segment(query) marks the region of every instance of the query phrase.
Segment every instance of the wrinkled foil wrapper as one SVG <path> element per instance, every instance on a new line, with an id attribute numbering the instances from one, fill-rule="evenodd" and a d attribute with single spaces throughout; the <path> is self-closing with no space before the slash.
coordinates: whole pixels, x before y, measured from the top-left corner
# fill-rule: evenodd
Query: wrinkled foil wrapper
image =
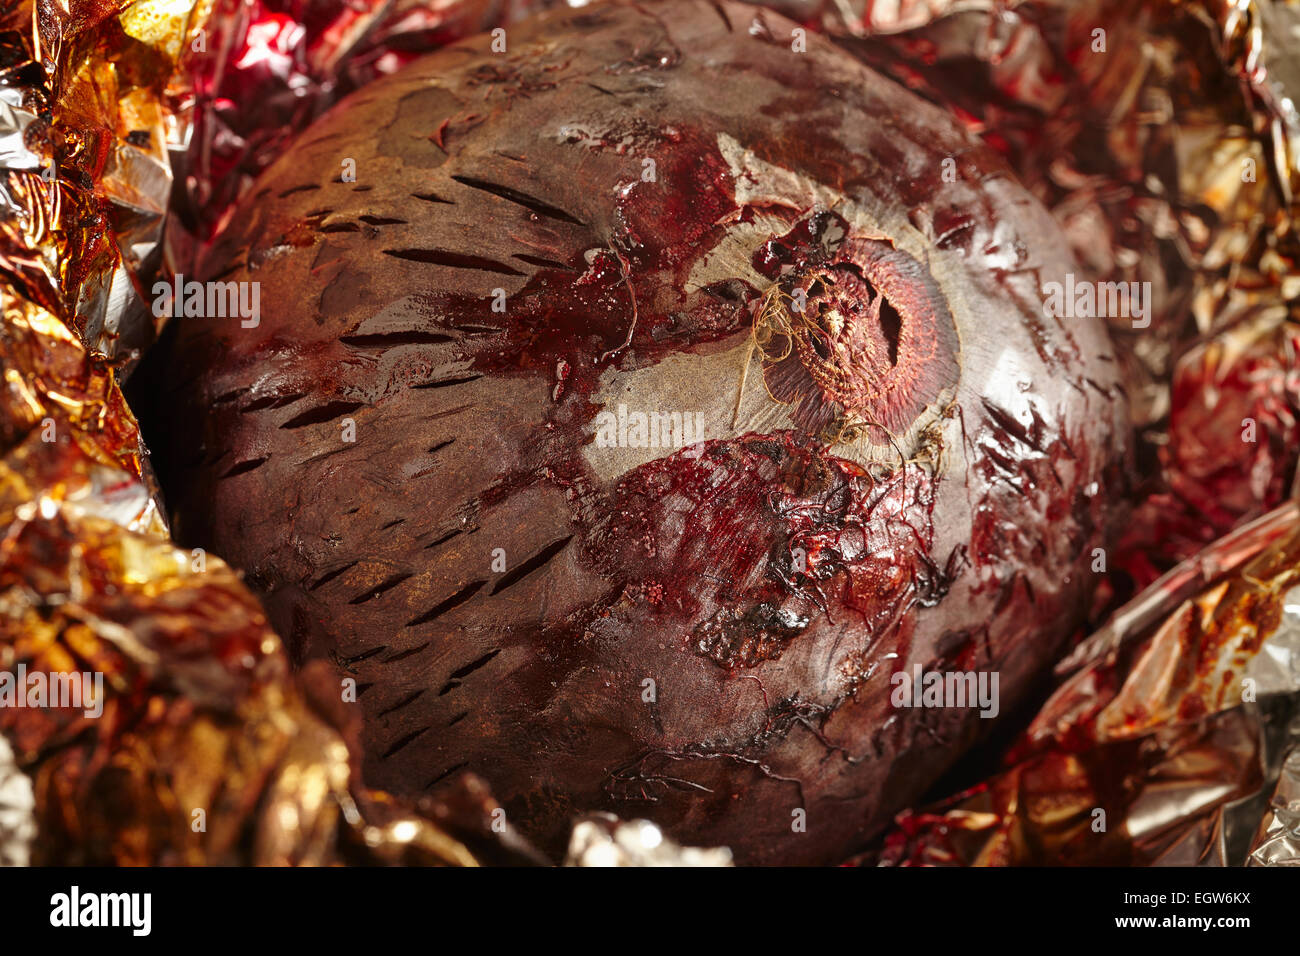
<path id="1" fill-rule="evenodd" d="M 1253 866 L 1300 866 L 1300 745 L 1289 752 L 1280 769 L 1279 778 L 1267 811 L 1253 840 L 1251 853 L 1246 865 Z M 1293 735 L 1300 736 L 1300 727 L 1292 726 Z"/>
<path id="2" fill-rule="evenodd" d="M 30 865 L 31 844 L 36 835 L 36 825 L 33 812 L 35 804 L 31 781 L 18 767 L 13 751 L 7 741 L 0 737 L 0 867 Z"/>
<path id="3" fill-rule="evenodd" d="M 733 865 L 731 851 L 726 848 L 684 848 L 667 838 L 658 826 L 647 820 L 621 821 L 611 813 L 597 813 L 579 820 L 574 826 L 564 865 L 571 867 L 727 867 Z"/>
<path id="4" fill-rule="evenodd" d="M 938 805 L 900 814 L 877 862 L 894 865 L 1297 865 L 1296 773 L 1300 760 L 1300 506 L 1290 503 L 1231 535 L 1170 574 L 1117 614 L 1113 626 L 1097 632 L 1057 669 L 1067 675 L 1005 758 L 1009 769 Z"/>
<path id="5" fill-rule="evenodd" d="M 264 166 L 338 98 L 433 48 L 560 4 L 554 0 L 19 0 L 0 12 L 0 346 L 5 380 L 0 415 L 0 669 L 102 672 L 108 696 L 99 719 L 74 711 L 0 709 L 0 840 L 0 861 L 48 863 L 545 863 L 505 821 L 484 783 L 468 776 L 412 806 L 362 788 L 357 770 L 357 730 L 327 673 L 293 674 L 253 595 L 220 560 L 171 545 L 142 440 L 120 385 L 159 330 L 144 293 L 156 273 L 184 272 Z M 869 64 L 956 114 L 1010 163 L 1064 226 L 1088 280 L 1150 282 L 1150 326 L 1113 321 L 1142 447 L 1142 495 L 1125 539 L 1114 548 L 1097 614 L 1109 621 L 1062 666 L 1061 684 L 990 780 L 935 807 L 905 812 L 873 862 L 912 863 L 1125 862 L 1278 865 L 1298 862 L 1300 804 L 1296 668 L 1300 627 L 1300 523 L 1294 503 L 1300 412 L 1297 240 L 1292 218 L 1300 175 L 1300 6 L 1268 0 L 1035 0 L 775 0 L 767 5 L 833 38 Z M 646 865 L 724 863 L 723 852 L 653 844 L 648 824 L 591 817 L 576 826 L 569 861 Z M 1255 700 L 1241 699 L 1244 678 L 1255 682 Z"/>

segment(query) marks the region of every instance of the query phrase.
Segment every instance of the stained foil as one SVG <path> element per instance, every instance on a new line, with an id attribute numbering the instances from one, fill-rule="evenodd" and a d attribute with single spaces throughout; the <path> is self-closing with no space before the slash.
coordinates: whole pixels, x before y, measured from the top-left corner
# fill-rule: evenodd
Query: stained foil
<path id="1" fill-rule="evenodd" d="M 1300 866 L 1300 746 L 1290 750 L 1284 762 L 1267 811 L 1254 838 L 1247 866 Z M 1300 736 L 1300 727 L 1293 727 L 1293 736 Z"/>
<path id="2" fill-rule="evenodd" d="M 542 0 L 23 0 L 0 12 L 0 449 L 0 667 L 103 673 L 107 688 L 104 714 L 0 708 L 0 805 L 0 861 L 71 862 L 412 863 L 545 862 L 510 828 L 483 783 L 469 779 L 414 806 L 357 784 L 355 730 L 324 672 L 292 673 L 254 598 L 224 563 L 170 544 L 144 446 L 120 384 L 159 329 L 144 294 L 156 272 L 183 272 L 260 170 L 333 101 L 425 51 L 556 3 Z M 1128 601 L 1062 666 L 1060 686 L 990 780 L 940 805 L 903 814 L 878 859 L 891 863 L 1075 862 L 1285 864 L 1300 860 L 1297 695 L 1299 523 L 1292 505 L 1300 435 L 1295 198 L 1300 179 L 1300 7 L 1268 0 L 1016 2 L 1005 0 L 780 0 L 770 4 L 959 116 L 1006 160 L 1063 224 L 1088 280 L 1150 282 L 1154 306 L 1149 327 L 1113 321 L 1143 447 L 1142 496 L 1126 539 L 1116 544 L 1099 614 Z M 574 831 L 573 861 L 686 862 L 692 851 L 647 853 L 645 825 L 590 818 Z"/>
<path id="3" fill-rule="evenodd" d="M 1300 508 L 1291 502 L 1178 568 L 1116 615 L 1116 626 L 1099 631 L 1059 668 L 1068 675 L 1005 757 L 1009 769 L 937 806 L 900 814 L 878 861 L 884 865 L 1237 865 L 1288 861 L 1295 763 L 1280 758 L 1298 742 L 1300 703 Z M 1278 791 L 1272 807 L 1261 807 L 1261 795 Z"/>

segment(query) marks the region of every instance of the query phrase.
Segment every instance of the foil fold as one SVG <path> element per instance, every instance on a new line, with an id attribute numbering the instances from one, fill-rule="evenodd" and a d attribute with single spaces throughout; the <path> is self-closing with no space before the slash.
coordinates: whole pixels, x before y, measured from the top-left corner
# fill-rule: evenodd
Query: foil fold
<path id="1" fill-rule="evenodd" d="M 499 816 L 481 781 L 409 805 L 358 786 L 355 731 L 318 674 L 294 675 L 251 594 L 224 563 L 171 545 L 140 435 L 120 384 L 159 329 L 144 291 L 159 268 L 184 272 L 261 168 L 333 101 L 425 51 L 556 3 L 476 0 L 22 0 L 0 13 L 0 651 L 0 668 L 95 669 L 111 688 L 105 718 L 91 723 L 62 712 L 0 711 L 0 809 L 0 860 L 56 862 L 545 863 Z M 1132 864 L 1281 865 L 1296 862 L 1296 506 L 1300 405 L 1297 243 L 1293 207 L 1300 178 L 1300 7 L 1273 1 L 980 0 L 779 0 L 776 9 L 827 33 L 864 61 L 957 114 L 1009 163 L 1061 222 L 1089 279 L 1150 283 L 1154 313 L 1149 328 L 1113 316 L 1143 449 L 1142 497 L 1102 599 L 1123 607 L 1061 666 L 1062 684 L 991 779 L 935 807 L 905 812 L 879 857 L 887 863 L 1123 862 Z M 647 824 L 594 818 L 579 823 L 570 857 L 644 865 L 719 852 L 647 847 Z M 33 790 L 30 810 L 12 811 L 23 779 Z M 1256 700 L 1242 700 L 1241 680 L 1252 680 Z"/>
<path id="2" fill-rule="evenodd" d="M 1255 836 L 1247 863 L 1248 866 L 1300 866 L 1300 745 L 1290 750 L 1283 764 L 1266 813 Z M 1300 727 L 1295 727 L 1293 736 L 1300 737 Z"/>
<path id="3" fill-rule="evenodd" d="M 1128 625 L 1093 635 L 1061 669 L 1067 676 L 1003 758 L 1006 770 L 938 805 L 901 814 L 876 861 L 882 865 L 1239 865 L 1285 858 L 1290 808 L 1289 763 L 1278 756 L 1294 746 L 1300 703 L 1300 511 L 1290 503 L 1172 573 L 1116 616 Z M 1257 829 L 1256 850 L 1277 836 L 1277 853 L 1256 854 L 1247 841 Z M 1276 787 L 1280 795 L 1263 818 L 1260 796 Z M 1186 597 L 1188 580 L 1199 587 Z"/>
<path id="4" fill-rule="evenodd" d="M 31 782 L 25 774 L 18 768 L 12 748 L 4 738 L 0 736 L 0 867 L 29 865 L 31 854 L 31 846 L 37 830 L 33 814 L 35 803 Z"/>

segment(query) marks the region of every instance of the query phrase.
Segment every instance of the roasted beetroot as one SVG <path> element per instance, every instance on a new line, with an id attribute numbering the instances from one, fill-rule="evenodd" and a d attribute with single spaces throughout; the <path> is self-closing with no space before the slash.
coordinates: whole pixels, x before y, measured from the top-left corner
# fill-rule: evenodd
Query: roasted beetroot
<path id="1" fill-rule="evenodd" d="M 369 784 L 419 794 L 467 767 L 488 780 L 517 827 L 555 851 L 575 813 L 596 808 L 655 819 L 684 843 L 730 845 L 741 862 L 828 862 L 843 858 L 927 787 L 988 727 L 976 707 L 894 707 L 892 675 L 914 669 L 998 672 L 1001 714 L 1011 712 L 1082 622 L 1126 441 L 1125 411 L 1108 342 L 1098 320 L 1046 316 L 1042 286 L 1073 269 L 1057 227 L 1000 163 L 945 115 L 780 17 L 742 4 L 652 0 L 553 13 L 510 32 L 504 53 L 487 36 L 438 53 L 368 87 L 326 116 L 264 176 L 209 256 L 206 278 L 260 284 L 261 321 L 180 317 L 165 402 L 178 443 L 166 483 L 181 540 L 209 547 L 244 570 L 299 659 L 326 656 L 360 689 Z"/>

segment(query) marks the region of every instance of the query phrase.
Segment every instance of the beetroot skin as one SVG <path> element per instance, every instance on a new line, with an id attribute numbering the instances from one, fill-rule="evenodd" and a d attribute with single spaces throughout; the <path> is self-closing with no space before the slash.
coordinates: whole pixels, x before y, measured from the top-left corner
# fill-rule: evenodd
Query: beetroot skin
<path id="1" fill-rule="evenodd" d="M 598 809 L 654 819 L 682 843 L 732 846 L 740 863 L 825 863 L 843 859 L 928 787 L 994 723 L 973 707 L 895 707 L 891 675 L 913 669 L 997 672 L 1002 716 L 1013 710 L 1083 622 L 1126 446 L 1125 405 L 1101 322 L 1045 316 L 1041 287 L 1073 270 L 1064 242 L 1047 213 L 954 121 L 815 36 L 802 45 L 789 20 L 741 4 L 672 0 L 558 11 L 511 30 L 504 53 L 487 36 L 439 52 L 359 92 L 322 119 L 264 175 L 207 258 L 207 278 L 260 284 L 261 319 L 178 318 L 169 369 L 170 470 L 165 483 L 181 540 L 210 548 L 244 571 L 299 660 L 324 656 L 357 685 L 368 785 L 419 795 L 464 769 L 487 778 L 515 826 L 556 853 L 575 813 Z"/>

